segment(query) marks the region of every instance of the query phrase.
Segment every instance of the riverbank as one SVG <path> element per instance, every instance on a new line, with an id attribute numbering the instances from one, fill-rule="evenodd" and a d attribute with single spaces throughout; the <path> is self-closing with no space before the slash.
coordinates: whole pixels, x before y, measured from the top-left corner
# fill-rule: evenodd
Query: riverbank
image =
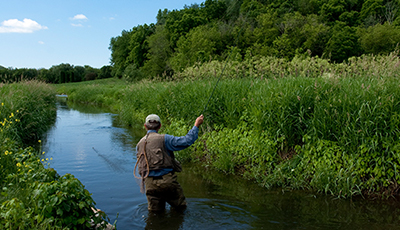
<path id="1" fill-rule="evenodd" d="M 0 182 L 1 187 L 0 196 L 0 227 L 7 229 L 59 229 L 89 226 L 92 223 L 105 225 L 104 221 L 106 217 L 104 213 L 95 216 L 92 209 L 96 206 L 89 192 L 84 188 L 83 184 L 72 175 L 68 174 L 61 176 L 49 166 L 51 159 L 41 159 L 41 155 L 45 153 L 40 150 L 40 138 L 56 120 L 55 93 L 53 86 L 35 81 L 26 81 L 12 84 L 0 84 L 0 91 Z"/>
<path id="2" fill-rule="evenodd" d="M 309 78 L 307 70 L 289 72 L 283 77 L 279 75 L 259 75 L 250 70 L 240 78 L 223 77 L 204 113 L 206 118 L 198 141 L 190 149 L 177 153 L 181 161 L 197 161 L 230 174 L 242 174 L 246 179 L 254 180 L 262 186 L 313 190 L 339 197 L 366 196 L 375 196 L 388 197 L 398 195 L 400 178 L 398 171 L 400 165 L 399 150 L 400 142 L 399 121 L 400 101 L 399 80 L 389 73 L 397 68 L 398 58 L 393 56 L 355 60 L 347 65 L 343 64 Z M 189 77 L 179 81 L 144 81 L 132 84 L 109 82 L 103 80 L 84 85 L 72 85 L 66 84 L 57 86 L 57 92 L 69 94 L 69 100 L 90 103 L 99 103 L 113 108 L 127 125 L 133 125 L 138 121 L 142 121 L 148 113 L 158 113 L 166 124 L 161 132 L 177 135 L 184 135 L 190 129 L 195 118 L 202 113 L 217 79 L 212 77 L 193 80 Z M 377 66 L 373 70 L 370 66 Z"/>

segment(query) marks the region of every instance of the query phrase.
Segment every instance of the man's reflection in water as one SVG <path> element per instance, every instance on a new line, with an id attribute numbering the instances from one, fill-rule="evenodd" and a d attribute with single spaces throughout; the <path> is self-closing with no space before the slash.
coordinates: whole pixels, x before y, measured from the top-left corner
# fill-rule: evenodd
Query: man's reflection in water
<path id="1" fill-rule="evenodd" d="M 179 210 L 171 208 L 170 210 L 166 210 L 161 212 L 153 212 L 149 211 L 145 229 L 148 230 L 173 230 L 182 229 L 182 224 L 184 220 L 185 210 Z"/>

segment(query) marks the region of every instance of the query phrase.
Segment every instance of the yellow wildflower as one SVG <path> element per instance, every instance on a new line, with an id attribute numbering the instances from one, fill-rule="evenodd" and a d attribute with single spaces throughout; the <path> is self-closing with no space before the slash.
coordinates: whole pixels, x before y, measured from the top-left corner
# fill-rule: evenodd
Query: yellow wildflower
<path id="1" fill-rule="evenodd" d="M 53 160 L 53 158 L 50 158 L 50 160 Z"/>
<path id="2" fill-rule="evenodd" d="M 9 153 L 6 149 L 5 154 L 5 155 L 9 155 L 7 154 Z"/>
<path id="3" fill-rule="evenodd" d="M 44 162 L 44 159 L 40 160 L 43 162 Z"/>
<path id="4" fill-rule="evenodd" d="M 21 167 L 21 163 L 18 162 L 16 165 L 17 167 Z"/>
<path id="5" fill-rule="evenodd" d="M 41 143 L 41 140 L 38 140 L 39 143 Z"/>
<path id="6" fill-rule="evenodd" d="M 46 158 L 46 161 L 48 161 L 48 158 Z"/>
<path id="7" fill-rule="evenodd" d="M 4 103 L 1 103 L 2 106 L 4 106 Z"/>

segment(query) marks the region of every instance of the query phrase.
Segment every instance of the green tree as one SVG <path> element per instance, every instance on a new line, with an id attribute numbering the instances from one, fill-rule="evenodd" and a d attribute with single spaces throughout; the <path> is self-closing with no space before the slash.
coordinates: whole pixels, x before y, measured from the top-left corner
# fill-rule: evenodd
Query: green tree
<path id="1" fill-rule="evenodd" d="M 169 12 L 168 9 L 164 9 L 162 12 L 160 8 L 156 17 L 157 21 L 156 25 L 165 25 L 168 15 Z"/>
<path id="2" fill-rule="evenodd" d="M 176 44 L 180 37 L 186 35 L 191 29 L 204 24 L 208 21 L 200 15 L 200 9 L 188 8 L 180 11 L 175 10 L 169 13 L 166 21 L 165 28 L 167 29 L 170 42 L 170 46 L 173 50 L 176 48 Z"/>
<path id="3" fill-rule="evenodd" d="M 342 22 L 337 22 L 333 28 L 331 37 L 327 43 L 327 46 L 324 52 L 326 56 L 330 57 L 331 60 L 335 62 L 342 62 L 353 56 L 357 56 L 361 54 L 361 48 L 358 42 L 359 37 L 356 33 L 356 28 L 346 26 L 346 24 Z"/>
<path id="4" fill-rule="evenodd" d="M 222 18 L 225 17 L 227 8 L 226 2 L 225 1 L 211 0 L 206 0 L 205 2 L 201 4 L 202 9 L 201 10 L 203 17 L 204 17 L 210 22 L 213 20 L 217 19 L 217 20 Z"/>
<path id="5" fill-rule="evenodd" d="M 172 56 L 172 50 L 170 46 L 168 32 L 163 25 L 159 25 L 161 26 L 156 26 L 156 30 L 155 33 L 148 37 L 149 50 L 147 56 L 148 60 L 144 62 L 143 70 L 146 75 L 151 76 L 155 76 L 163 74 L 164 72 L 169 74 L 172 73 L 172 68 L 170 67 L 168 59 Z"/>
<path id="6" fill-rule="evenodd" d="M 84 65 L 85 71 L 85 79 L 86 81 L 90 80 L 94 80 L 97 79 L 97 75 L 98 77 L 99 70 L 88 65 Z"/>
<path id="7" fill-rule="evenodd" d="M 98 78 L 100 79 L 111 78 L 112 76 L 112 66 L 108 65 L 104 65 L 106 66 L 101 67 L 100 72 Z"/>
<path id="8" fill-rule="evenodd" d="M 339 20 L 346 23 L 347 25 L 352 27 L 354 26 L 358 26 L 359 24 L 359 12 L 355 11 L 352 11 L 348 12 L 344 12 L 339 16 Z"/>
<path id="9" fill-rule="evenodd" d="M 74 76 L 74 67 L 69 64 L 63 63 L 61 64 L 56 66 L 52 66 L 50 69 L 51 72 L 54 76 L 55 83 L 64 83 L 71 82 L 71 78 L 72 80 Z"/>
<path id="10" fill-rule="evenodd" d="M 37 78 L 40 82 L 41 81 L 48 83 L 54 83 L 52 82 L 51 81 L 51 74 L 49 70 L 44 68 L 42 68 L 38 70 L 38 74 Z"/>
<path id="11" fill-rule="evenodd" d="M 329 0 L 328 2 L 322 5 L 321 12 L 320 11 L 322 18 L 323 16 L 325 20 L 329 22 L 334 22 L 338 20 L 339 20 L 340 15 L 347 11 L 347 6 L 348 8 L 347 2 L 344 0 Z"/>
<path id="12" fill-rule="evenodd" d="M 366 29 L 361 29 L 359 35 L 360 33 L 360 40 L 361 46 L 366 53 L 379 54 L 387 54 L 395 50 L 400 42 L 400 30 L 399 28 L 389 24 L 389 23 L 382 24 L 384 25 L 379 24 L 370 27 Z"/>
<path id="13" fill-rule="evenodd" d="M 255 28 L 253 33 L 255 42 L 252 48 L 252 53 L 256 55 L 270 56 L 273 52 L 272 49 L 273 41 L 279 37 L 280 33 L 279 29 L 276 23 L 278 18 L 277 13 L 271 10 L 267 13 L 261 14 L 256 19 L 257 23 L 257 27 Z"/>
<path id="14" fill-rule="evenodd" d="M 129 63 L 127 60 L 128 57 L 130 52 L 129 47 L 131 31 L 122 30 L 121 36 L 119 36 L 111 38 L 110 44 L 109 48 L 111 52 L 111 57 L 110 61 L 112 66 L 113 66 L 113 70 L 112 75 L 115 77 L 121 78 L 125 69 Z"/>
<path id="15" fill-rule="evenodd" d="M 219 33 L 216 27 L 209 26 L 205 25 L 206 26 L 200 26 L 191 30 L 186 36 L 182 36 L 178 41 L 176 51 L 170 61 L 172 67 L 175 72 L 181 71 L 185 68 L 192 65 L 197 62 L 203 63 L 208 60 L 215 55 L 216 47 L 216 43 L 220 42 L 220 38 Z"/>
<path id="16" fill-rule="evenodd" d="M 130 64 L 134 64 L 138 67 L 142 67 L 147 59 L 147 55 L 149 48 L 147 38 L 154 33 L 155 29 L 154 23 L 149 25 L 145 24 L 143 26 L 141 25 L 138 26 L 133 28 L 131 33 L 130 34 L 130 41 L 128 50 L 129 49 L 130 50 L 129 55 L 127 58 L 127 62 Z"/>
<path id="17" fill-rule="evenodd" d="M 320 21 L 318 16 L 316 15 L 308 15 L 307 18 L 307 22 L 303 27 L 301 31 L 301 37 L 305 37 L 305 40 L 302 47 L 306 50 L 310 50 L 312 55 L 321 57 L 322 56 L 326 46 L 327 41 L 329 40 L 330 34 L 330 27 L 328 26 L 324 23 Z"/>
<path id="18" fill-rule="evenodd" d="M 77 82 L 80 82 L 85 80 L 85 67 L 81 66 L 74 66 L 74 72 L 75 80 L 73 81 Z"/>
<path id="19" fill-rule="evenodd" d="M 140 80 L 144 78 L 145 74 L 144 76 L 143 70 L 139 69 L 136 65 L 137 64 L 132 64 L 128 65 L 124 72 L 124 74 L 123 78 L 128 81 L 131 82 L 135 82 Z"/>
<path id="20" fill-rule="evenodd" d="M 360 14 L 360 18 L 366 26 L 371 26 L 381 22 L 383 19 L 381 13 L 383 10 L 383 0 L 367 0 L 362 4 L 362 8 Z"/>

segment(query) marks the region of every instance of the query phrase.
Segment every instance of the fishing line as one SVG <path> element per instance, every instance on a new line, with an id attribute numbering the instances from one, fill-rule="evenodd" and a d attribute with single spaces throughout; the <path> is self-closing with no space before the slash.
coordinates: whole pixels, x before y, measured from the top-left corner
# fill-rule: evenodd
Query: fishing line
<path id="1" fill-rule="evenodd" d="M 204 108 L 202 113 L 200 114 L 204 114 L 212 97 L 217 86 L 220 80 L 221 79 L 226 68 L 232 54 L 234 50 L 234 48 L 236 48 L 242 31 L 243 29 L 243 27 L 241 27 L 239 31 L 238 35 L 236 39 L 235 44 L 232 48 L 226 60 L 225 64 L 219 77 L 216 83 L 208 100 Z M 247 20 L 247 18 L 252 7 L 252 4 L 246 14 L 244 21 L 245 23 Z"/>
<path id="2" fill-rule="evenodd" d="M 106 156 L 103 154 L 102 154 L 97 150 L 93 147 L 92 148 L 98 155 L 100 157 L 108 164 L 111 168 L 112 169 L 117 172 L 126 172 L 127 170 L 122 167 L 121 166 L 120 162 L 118 162 L 111 160 Z"/>

